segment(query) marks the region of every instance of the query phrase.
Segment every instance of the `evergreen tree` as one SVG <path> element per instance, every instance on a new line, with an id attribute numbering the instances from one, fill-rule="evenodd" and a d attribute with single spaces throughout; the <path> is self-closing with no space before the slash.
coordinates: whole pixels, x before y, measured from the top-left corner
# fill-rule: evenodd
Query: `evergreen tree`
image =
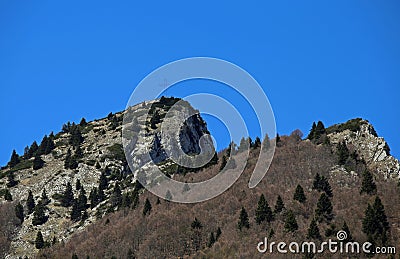
<path id="1" fill-rule="evenodd" d="M 385 213 L 385 210 L 380 198 L 377 196 L 376 195 L 375 200 L 373 206 L 375 221 L 376 221 L 377 229 L 378 233 L 381 235 L 388 230 L 389 230 L 389 224 L 387 220 L 387 217 Z"/>
<path id="2" fill-rule="evenodd" d="M 75 189 L 76 191 L 80 190 L 82 185 L 81 184 L 80 179 L 77 179 L 75 185 Z"/>
<path id="3" fill-rule="evenodd" d="M 316 124 L 317 123 L 313 122 L 312 127 L 308 136 L 307 135 L 307 139 L 312 140 L 313 140 L 315 136 Z"/>
<path id="4" fill-rule="evenodd" d="M 244 207 L 242 207 L 239 218 L 238 224 L 238 228 L 241 232 L 242 228 L 247 228 L 248 230 L 250 226 L 249 221 L 248 214 Z"/>
<path id="5" fill-rule="evenodd" d="M 254 143 L 253 148 L 257 148 L 261 146 L 261 141 L 259 137 L 257 136 L 255 139 Z"/>
<path id="6" fill-rule="evenodd" d="M 173 198 L 171 193 L 170 190 L 167 190 L 166 194 L 165 199 L 169 201 L 173 199 L 171 198 Z"/>
<path id="7" fill-rule="evenodd" d="M 98 205 L 99 201 L 99 199 L 97 189 L 96 187 L 93 187 L 89 195 L 90 205 L 91 209 L 92 209 Z"/>
<path id="8" fill-rule="evenodd" d="M 362 222 L 362 231 L 368 236 L 372 236 L 376 231 L 376 223 L 374 210 L 370 204 L 369 203 L 365 212 L 365 215 Z"/>
<path id="9" fill-rule="evenodd" d="M 292 210 L 288 210 L 286 214 L 285 222 L 284 227 L 285 231 L 289 232 L 293 232 L 297 230 L 298 229 L 298 225 L 294 214 Z"/>
<path id="10" fill-rule="evenodd" d="M 87 199 L 85 190 L 84 189 L 82 185 L 80 188 L 80 192 L 78 196 L 78 210 L 81 211 L 85 211 L 87 207 Z"/>
<path id="11" fill-rule="evenodd" d="M 263 148 L 262 146 L 263 151 L 267 151 L 270 147 L 271 146 L 270 141 L 268 134 L 265 135 L 262 145 L 263 143 Z"/>
<path id="12" fill-rule="evenodd" d="M 113 192 L 111 196 L 111 203 L 112 207 L 115 207 L 121 205 L 122 201 L 122 195 L 118 182 L 116 182 L 114 187 Z M 144 214 L 145 216 L 145 213 Z"/>
<path id="13" fill-rule="evenodd" d="M 82 135 L 79 127 L 73 124 L 71 127 L 70 132 L 71 135 L 70 136 L 69 142 L 72 146 L 76 147 L 80 145 L 83 141 L 84 139 Z"/>
<path id="14" fill-rule="evenodd" d="M 67 207 L 71 206 L 72 205 L 74 200 L 74 196 L 71 184 L 68 182 L 65 190 L 62 196 L 61 203 L 62 206 Z"/>
<path id="15" fill-rule="evenodd" d="M 81 127 L 85 127 L 87 124 L 86 119 L 84 118 L 82 118 L 79 124 Z"/>
<path id="16" fill-rule="evenodd" d="M 227 163 L 227 159 L 225 155 L 223 155 L 222 158 L 221 164 L 219 170 L 220 171 L 222 171 L 226 165 Z"/>
<path id="17" fill-rule="evenodd" d="M 7 185 L 5 185 L 9 188 L 13 187 L 18 184 L 18 181 L 15 180 L 14 172 L 12 171 L 10 171 L 7 175 Z"/>
<path id="18" fill-rule="evenodd" d="M 71 259 L 79 259 L 76 253 L 73 253 Z M 112 259 L 113 259 L 113 258 L 112 257 Z"/>
<path id="19" fill-rule="evenodd" d="M 331 187 L 328 181 L 325 176 L 321 176 L 317 173 L 314 179 L 312 189 L 314 189 L 321 192 L 321 191 L 325 192 L 327 196 L 332 197 L 333 195 Z"/>
<path id="20" fill-rule="evenodd" d="M 210 247 L 208 248 L 212 247 L 212 246 L 215 242 L 216 241 L 215 238 L 213 231 L 212 233 L 211 231 L 207 245 L 207 247 Z"/>
<path id="21" fill-rule="evenodd" d="M 360 194 L 365 193 L 369 195 L 377 194 L 376 193 L 377 189 L 376 186 L 375 182 L 374 182 L 372 174 L 367 170 L 366 170 L 363 172 L 362 179 L 363 177 L 360 192 Z"/>
<path id="22" fill-rule="evenodd" d="M 313 218 L 308 229 L 308 231 L 307 238 L 316 239 L 320 239 L 321 237 L 320 232 L 317 223 L 318 222 L 314 219 Z"/>
<path id="23" fill-rule="evenodd" d="M 306 196 L 305 196 L 303 188 L 298 184 L 295 190 L 295 192 L 293 198 L 295 200 L 299 201 L 300 203 L 304 203 L 306 200 Z"/>
<path id="24" fill-rule="evenodd" d="M 43 167 L 45 162 L 43 161 L 39 155 L 35 155 L 35 157 L 33 163 L 33 170 L 37 170 Z"/>
<path id="25" fill-rule="evenodd" d="M 222 233 L 221 229 L 219 228 L 221 227 L 218 227 L 216 233 L 216 237 L 215 235 L 216 242 L 218 240 Z"/>
<path id="26" fill-rule="evenodd" d="M 276 143 L 277 147 L 279 143 L 280 144 L 281 141 L 280 136 L 277 132 L 276 137 Z"/>
<path id="27" fill-rule="evenodd" d="M 41 232 L 42 231 L 38 231 L 35 241 L 35 245 L 36 249 L 42 249 L 44 246 L 44 241 L 43 236 Z"/>
<path id="28" fill-rule="evenodd" d="M 50 203 L 50 200 L 47 195 L 46 190 L 45 188 L 44 188 L 41 195 L 41 203 L 44 205 L 46 205 Z"/>
<path id="29" fill-rule="evenodd" d="M 17 218 L 21 221 L 21 225 L 23 223 L 24 219 L 24 214 L 23 205 L 22 207 L 21 203 L 18 202 L 16 206 L 15 207 L 15 214 Z"/>
<path id="30" fill-rule="evenodd" d="M 257 224 L 261 224 L 264 221 L 271 222 L 273 219 L 273 214 L 271 209 L 263 194 L 261 194 L 261 195 L 258 202 L 258 206 L 256 210 L 255 215 L 256 222 Z"/>
<path id="31" fill-rule="evenodd" d="M 77 146 L 75 150 L 75 154 L 74 156 L 75 160 L 81 160 L 79 159 L 83 158 L 83 152 L 80 146 Z"/>
<path id="32" fill-rule="evenodd" d="M 314 178 L 313 183 L 312 189 L 315 190 L 316 190 L 320 191 L 321 189 L 321 177 L 319 173 L 317 173 Z"/>
<path id="33" fill-rule="evenodd" d="M 325 127 L 323 123 L 320 121 L 318 121 L 317 125 L 316 125 L 314 137 L 315 138 L 319 139 L 321 136 L 322 135 L 326 133 Z"/>
<path id="34" fill-rule="evenodd" d="M 4 195 L 4 199 L 7 201 L 12 201 L 12 196 L 9 190 L 7 189 L 5 189 Z"/>
<path id="35" fill-rule="evenodd" d="M 333 208 L 330 200 L 328 196 L 324 193 L 322 193 L 317 203 L 317 207 L 315 212 L 317 217 L 318 221 L 322 221 L 325 217 L 326 220 L 330 220 L 333 218 L 332 211 Z"/>
<path id="36" fill-rule="evenodd" d="M 349 156 L 349 151 L 347 147 L 346 143 L 344 140 L 338 144 L 337 147 L 338 164 L 340 165 L 344 165 L 346 162 Z"/>
<path id="37" fill-rule="evenodd" d="M 150 202 L 148 198 L 146 198 L 146 199 L 143 210 L 143 216 L 147 216 L 145 215 L 150 214 L 152 207 Z"/>
<path id="38" fill-rule="evenodd" d="M 20 161 L 19 155 L 16 153 L 15 148 L 12 152 L 12 153 L 9 163 L 8 161 L 8 166 L 11 168 L 17 165 Z"/>
<path id="39" fill-rule="evenodd" d="M 45 210 L 45 206 L 40 202 L 38 202 L 38 203 L 35 207 L 33 216 L 32 223 L 34 226 L 44 224 L 47 220 L 47 218 L 44 211 Z"/>
<path id="40" fill-rule="evenodd" d="M 72 208 L 70 216 L 72 221 L 76 221 L 80 220 L 81 216 L 81 211 L 79 207 L 79 203 L 77 199 L 74 199 L 73 201 Z"/>
<path id="41" fill-rule="evenodd" d="M 28 159 L 34 156 L 36 153 L 39 147 L 36 141 L 34 141 L 29 148 L 28 152 L 27 153 L 25 158 Z"/>
<path id="42" fill-rule="evenodd" d="M 26 203 L 27 209 L 27 213 L 28 215 L 32 213 L 33 212 L 35 207 L 35 203 L 33 195 L 31 191 L 29 189 L 28 196 Z"/>
<path id="43" fill-rule="evenodd" d="M 68 148 L 64 162 L 64 167 L 65 169 L 69 169 L 70 168 L 72 153 L 71 155 L 71 150 L 69 149 Z"/>
<path id="44" fill-rule="evenodd" d="M 248 140 L 246 140 L 243 136 L 240 141 L 238 149 L 238 153 L 242 152 L 249 149 L 249 145 Z"/>
<path id="45" fill-rule="evenodd" d="M 203 228 L 203 227 L 200 221 L 195 217 L 194 221 L 191 223 L 191 228 L 194 229 L 199 229 Z"/>
<path id="46" fill-rule="evenodd" d="M 284 203 L 280 195 L 278 195 L 274 209 L 274 213 L 278 213 L 282 212 L 282 211 L 285 207 Z"/>
<path id="47" fill-rule="evenodd" d="M 353 240 L 353 238 L 349 228 L 346 222 L 345 220 L 341 229 L 346 232 L 347 236 L 348 237 L 344 240 L 342 241 L 348 242 L 352 242 Z"/>
<path id="48" fill-rule="evenodd" d="M 107 178 L 104 171 L 103 171 L 100 176 L 99 184 L 99 188 L 97 189 L 102 190 L 106 190 L 108 186 L 108 183 Z"/>

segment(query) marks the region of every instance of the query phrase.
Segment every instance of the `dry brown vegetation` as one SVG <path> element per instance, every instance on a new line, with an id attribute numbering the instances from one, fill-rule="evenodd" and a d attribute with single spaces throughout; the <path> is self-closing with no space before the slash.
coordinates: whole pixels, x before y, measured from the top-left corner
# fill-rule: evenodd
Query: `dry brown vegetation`
<path id="1" fill-rule="evenodd" d="M 112 258 L 127 258 L 130 249 L 137 258 L 175 258 L 179 257 L 212 258 L 258 258 L 267 256 L 257 253 L 256 246 L 273 228 L 275 235 L 271 238 L 275 241 L 299 241 L 307 240 L 306 235 L 308 227 L 313 217 L 319 195 L 317 191 L 311 189 L 314 176 L 318 173 L 327 177 L 334 193 L 332 198 L 334 218 L 331 222 L 339 231 L 345 219 L 354 239 L 361 242 L 366 241 L 366 236 L 361 232 L 362 220 L 367 204 L 372 202 L 375 196 L 360 195 L 361 180 L 359 171 L 354 175 L 347 173 L 330 174 L 330 170 L 336 163 L 336 157 L 329 146 L 313 144 L 309 141 L 300 141 L 293 136 L 289 137 L 281 137 L 281 143 L 277 149 L 272 165 L 262 182 L 254 189 L 248 189 L 248 182 L 259 150 L 255 150 L 250 154 L 249 165 L 236 183 L 223 194 L 211 200 L 195 204 L 179 204 L 161 200 L 161 204 L 155 204 L 158 198 L 146 191 L 140 197 L 139 206 L 135 209 L 122 210 L 109 214 L 80 233 L 76 234 L 67 242 L 42 250 L 41 255 L 48 258 L 70 258 L 74 252 L 80 258 Z M 390 225 L 389 243 L 396 246 L 397 251 L 400 251 L 400 227 L 399 223 L 400 201 L 399 187 L 394 182 L 375 175 L 379 195 L 383 202 Z M 299 228 L 295 233 L 286 233 L 283 228 L 283 214 L 277 214 L 273 223 L 257 225 L 254 218 L 258 200 L 263 193 L 272 209 L 279 194 L 282 197 L 286 208 L 294 211 Z M 219 164 L 195 174 L 190 173 L 181 178 L 193 181 L 210 177 L 216 174 Z M 237 224 L 242 206 L 248 211 L 251 228 L 238 231 Z M 293 199 L 293 193 L 299 183 L 304 189 L 307 199 L 303 205 Z M 215 232 L 219 226 L 223 233 L 211 248 L 206 247 L 210 232 Z M 152 207 L 150 215 L 144 217 L 142 213 L 144 202 L 147 197 L 151 201 Z M 191 229 L 191 223 L 196 216 L 204 226 L 199 231 Z M 327 223 L 318 223 L 323 240 L 327 239 L 323 233 L 328 227 Z M 303 255 L 277 255 L 273 258 L 302 258 Z M 339 258 L 339 255 L 323 254 L 320 258 Z M 195 240 L 200 240 L 200 249 L 196 251 Z"/>
<path id="2" fill-rule="evenodd" d="M 11 243 L 12 237 L 16 230 L 20 222 L 18 218 L 15 215 L 15 208 L 14 210 L 15 203 L 13 202 L 2 202 L 0 205 L 0 256 L 3 257 L 8 250 Z"/>

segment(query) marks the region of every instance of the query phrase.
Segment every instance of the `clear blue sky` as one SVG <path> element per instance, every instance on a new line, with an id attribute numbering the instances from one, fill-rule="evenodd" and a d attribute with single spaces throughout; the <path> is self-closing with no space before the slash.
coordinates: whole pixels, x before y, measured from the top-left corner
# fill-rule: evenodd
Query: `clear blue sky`
<path id="1" fill-rule="evenodd" d="M 400 86 L 400 3 L 396 1 L 270 1 L 260 1 L 252 4 L 215 1 L 134 1 L 84 1 L 19 1 L 5 0 L 0 2 L 0 165 L 7 163 L 14 147 L 21 155 L 24 147 L 52 131 L 57 132 L 66 121 L 79 121 L 82 116 L 89 120 L 106 116 L 110 111 L 117 112 L 124 108 L 133 89 L 143 77 L 159 66 L 178 59 L 195 56 L 208 56 L 228 60 L 244 68 L 264 87 L 274 110 L 279 134 L 288 134 L 297 127 L 307 134 L 313 121 L 321 120 L 327 125 L 348 120 L 355 117 L 363 117 L 373 123 L 379 135 L 387 140 L 395 156 L 400 157 L 400 110 L 399 106 Z M 217 137 L 221 134 L 215 126 L 212 131 Z"/>

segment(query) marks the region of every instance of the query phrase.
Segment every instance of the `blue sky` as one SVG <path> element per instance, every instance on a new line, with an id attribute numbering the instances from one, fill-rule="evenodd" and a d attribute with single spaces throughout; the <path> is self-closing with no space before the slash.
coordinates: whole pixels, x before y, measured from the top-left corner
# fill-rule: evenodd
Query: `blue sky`
<path id="1" fill-rule="evenodd" d="M 400 93 L 400 5 L 398 1 L 283 1 L 261 1 L 257 3 L 233 3 L 229 1 L 179 1 L 140 1 L 139 5 L 131 1 L 32 1 L 26 2 L 7 0 L 0 2 L 0 155 L 0 165 L 7 163 L 14 147 L 19 153 L 34 140 L 40 141 L 45 134 L 59 131 L 63 123 L 70 121 L 79 121 L 82 116 L 89 120 L 106 116 L 110 111 L 115 112 L 124 108 L 134 87 L 151 71 L 164 64 L 178 59 L 196 56 L 207 56 L 228 60 L 247 70 L 263 87 L 272 105 L 279 133 L 288 134 L 297 127 L 307 134 L 313 121 L 321 120 L 327 125 L 348 120 L 355 117 L 362 117 L 373 123 L 379 135 L 387 140 L 395 156 L 400 157 L 400 111 L 398 104 Z M 217 139 L 224 134 L 214 122 L 210 121 L 211 130 Z"/>

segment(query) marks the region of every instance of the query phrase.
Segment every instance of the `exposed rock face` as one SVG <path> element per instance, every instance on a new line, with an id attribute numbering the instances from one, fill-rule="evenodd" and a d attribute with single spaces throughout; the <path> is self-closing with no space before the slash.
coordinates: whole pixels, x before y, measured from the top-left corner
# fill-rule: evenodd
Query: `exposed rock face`
<path id="1" fill-rule="evenodd" d="M 42 191 L 46 189 L 47 195 L 51 200 L 46 209 L 45 214 L 49 217 L 46 223 L 38 226 L 32 226 L 32 214 L 26 217 L 21 227 L 17 230 L 11 244 L 11 248 L 6 258 L 12 258 L 28 256 L 33 258 L 38 251 L 34 245 L 35 238 L 38 231 L 42 232 L 45 241 L 51 242 L 54 238 L 59 242 L 68 240 L 72 234 L 83 229 L 105 215 L 109 211 L 117 208 L 110 207 L 109 200 L 114 186 L 117 180 L 122 190 L 122 194 L 131 193 L 134 189 L 135 173 L 129 170 L 123 154 L 121 137 L 122 127 L 122 120 L 127 111 L 110 115 L 106 118 L 90 122 L 80 128 L 85 141 L 80 146 L 84 154 L 76 169 L 64 169 L 64 162 L 68 149 L 75 152 L 69 143 L 70 132 L 57 134 L 54 140 L 56 146 L 51 154 L 41 156 L 45 163 L 43 168 L 34 171 L 31 167 L 15 171 L 15 179 L 19 182 L 16 186 L 9 188 L 14 201 L 19 201 L 25 207 L 29 189 L 31 190 L 36 203 L 39 202 Z M 177 121 L 170 118 L 166 118 L 169 122 L 170 128 L 175 130 L 176 138 L 172 138 L 167 133 L 161 131 L 160 126 L 171 104 L 180 99 L 164 98 L 163 103 L 159 100 L 148 102 L 131 107 L 133 121 L 147 120 L 145 131 L 132 130 L 132 138 L 129 138 L 132 155 L 132 162 L 136 168 L 140 168 L 147 162 L 144 158 L 148 147 L 151 151 L 153 160 L 157 163 L 164 161 L 167 157 L 168 152 L 175 153 L 177 145 L 182 148 L 184 152 L 188 154 L 201 152 L 200 138 L 208 133 L 207 126 L 199 114 L 191 116 L 182 127 L 176 130 Z M 75 189 L 75 183 L 79 179 L 88 197 L 92 188 L 98 186 L 101 172 L 107 172 L 108 186 L 105 192 L 105 200 L 92 209 L 87 208 L 88 218 L 82 222 L 75 222 L 70 220 L 71 207 L 62 207 L 57 199 L 64 191 L 68 182 L 73 186 L 74 198 L 78 197 L 79 191 Z M 160 117 L 160 121 L 152 120 L 145 112 L 147 106 L 155 104 L 154 110 Z M 0 190 L 6 188 L 7 177 L 3 177 L 0 181 Z M 194 110 L 187 102 L 182 109 Z M 207 142 L 208 149 L 213 150 L 212 142 Z M 10 169 L 0 170 L 0 176 Z M 178 139 L 177 143 L 173 143 L 174 139 Z M 2 196 L 0 202 L 5 202 Z M 141 144 L 145 142 L 148 146 Z M 138 122 L 134 126 L 139 126 Z"/>
<path id="2" fill-rule="evenodd" d="M 358 120 L 359 128 L 351 130 L 352 129 L 346 129 L 328 134 L 331 144 L 337 144 L 344 140 L 348 146 L 352 146 L 365 161 L 369 169 L 381 174 L 386 178 L 400 178 L 400 165 L 399 160 L 390 155 L 388 144 L 382 137 L 378 137 L 374 128 L 367 120 Z"/>

